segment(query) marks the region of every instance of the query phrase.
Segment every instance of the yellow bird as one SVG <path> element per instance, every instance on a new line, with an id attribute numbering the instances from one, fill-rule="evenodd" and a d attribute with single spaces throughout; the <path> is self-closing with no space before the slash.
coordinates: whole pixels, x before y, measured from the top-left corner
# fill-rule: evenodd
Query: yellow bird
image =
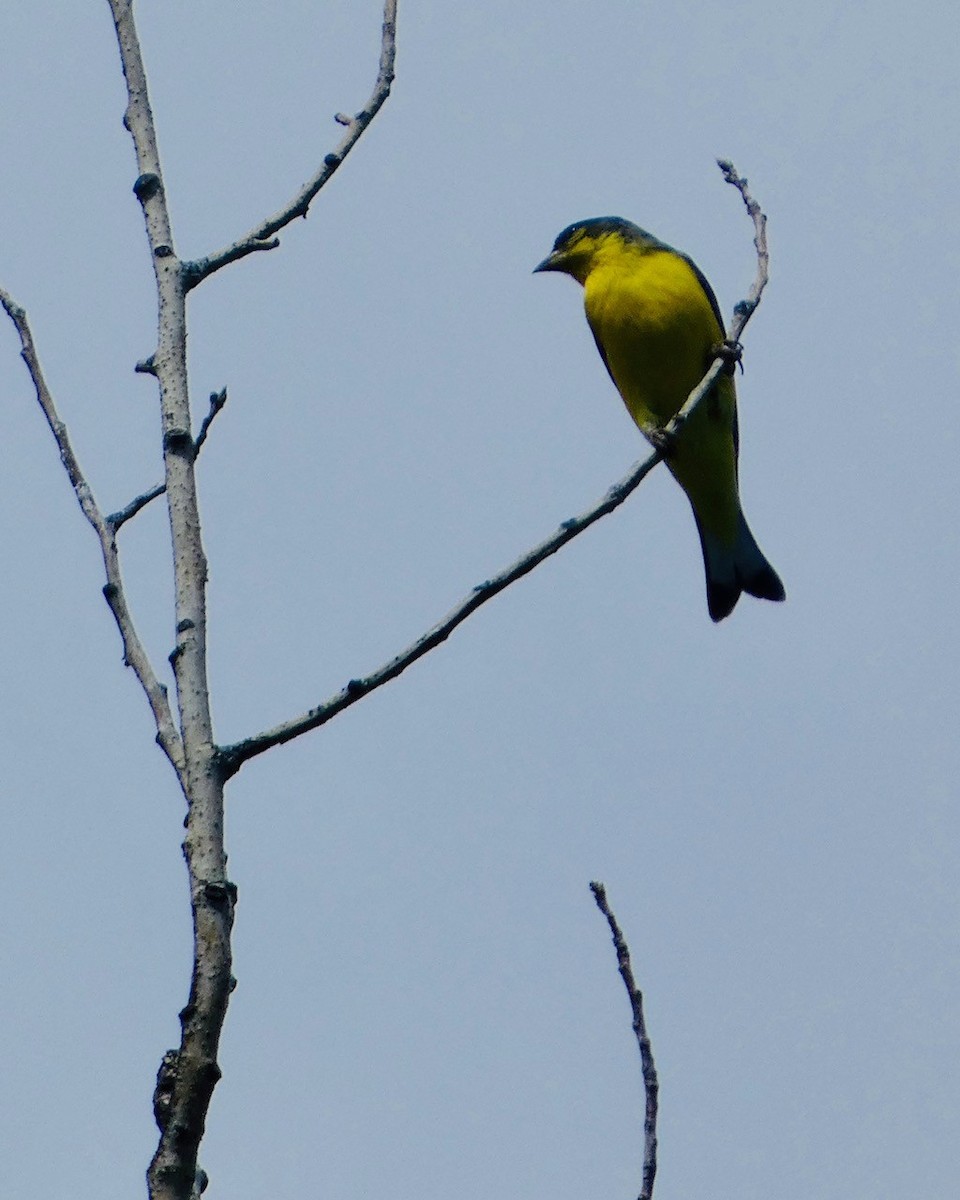
<path id="1" fill-rule="evenodd" d="M 583 286 L 586 316 L 604 363 L 633 420 L 652 444 L 705 374 L 725 334 L 721 313 L 711 286 L 693 261 L 627 220 L 605 216 L 573 223 L 560 233 L 551 252 L 534 270 L 568 273 Z M 684 426 L 666 456 L 666 464 L 690 500 L 701 541 L 710 617 L 717 622 L 731 613 L 742 592 L 778 602 L 786 598 L 782 582 L 761 551 L 744 518 L 738 492 L 738 434 L 735 385 L 732 374 L 724 373 Z"/>

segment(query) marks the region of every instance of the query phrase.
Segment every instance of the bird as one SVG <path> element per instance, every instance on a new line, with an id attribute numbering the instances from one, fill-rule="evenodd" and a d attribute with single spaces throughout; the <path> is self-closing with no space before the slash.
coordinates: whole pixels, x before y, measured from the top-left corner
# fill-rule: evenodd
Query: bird
<path id="1" fill-rule="evenodd" d="M 701 542 L 709 616 L 718 623 L 732 612 L 742 592 L 773 601 L 785 600 L 784 584 L 757 544 L 742 512 L 738 484 L 738 420 L 732 363 L 669 444 L 662 431 L 706 373 L 724 344 L 725 330 L 713 288 L 691 258 L 621 217 L 599 217 L 574 222 L 558 234 L 550 253 L 533 271 L 567 273 L 583 286 L 585 314 L 601 357 L 632 419 L 651 443 L 664 452 L 665 463 L 690 500 Z"/>

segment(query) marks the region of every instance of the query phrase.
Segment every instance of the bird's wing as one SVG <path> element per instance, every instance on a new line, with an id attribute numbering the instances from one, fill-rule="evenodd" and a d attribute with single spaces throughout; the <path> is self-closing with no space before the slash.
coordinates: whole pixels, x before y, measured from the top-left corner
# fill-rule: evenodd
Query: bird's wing
<path id="1" fill-rule="evenodd" d="M 739 432 L 738 409 L 735 401 L 733 410 L 732 427 L 732 434 L 734 453 L 734 468 L 738 479 L 739 447 Z"/>
<path id="2" fill-rule="evenodd" d="M 617 382 L 613 375 L 605 349 L 588 315 L 588 324 L 590 328 L 599 354 L 615 387 L 618 387 Z"/>
<path id="3" fill-rule="evenodd" d="M 721 332 L 721 337 L 726 337 L 726 328 L 720 308 L 714 292 L 709 282 L 693 260 L 680 252 L 674 251 L 677 255 L 685 260 L 692 269 L 710 304 Z"/>
<path id="4" fill-rule="evenodd" d="M 710 304 L 720 329 L 722 338 L 726 338 L 726 329 L 720 308 L 714 292 L 709 282 L 693 260 L 687 256 L 681 254 L 693 271 L 705 294 Z M 732 428 L 735 468 L 738 464 L 739 452 L 739 434 L 738 411 L 734 401 Z"/>

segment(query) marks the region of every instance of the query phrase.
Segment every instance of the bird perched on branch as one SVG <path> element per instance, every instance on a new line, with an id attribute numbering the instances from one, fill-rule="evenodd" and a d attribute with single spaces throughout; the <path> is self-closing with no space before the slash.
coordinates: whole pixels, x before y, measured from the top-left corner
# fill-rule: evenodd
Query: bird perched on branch
<path id="1" fill-rule="evenodd" d="M 630 222 L 613 216 L 579 221 L 559 233 L 551 252 L 534 270 L 568 273 L 583 286 L 585 311 L 601 357 L 632 418 L 651 443 L 664 450 L 667 466 L 690 499 L 701 541 L 710 617 L 717 622 L 731 613 L 742 592 L 778 602 L 786 598 L 782 582 L 761 551 L 744 518 L 738 492 L 738 435 L 735 385 L 731 370 L 723 373 L 668 446 L 659 435 L 709 369 L 725 338 L 722 316 L 710 285 L 693 261 Z"/>

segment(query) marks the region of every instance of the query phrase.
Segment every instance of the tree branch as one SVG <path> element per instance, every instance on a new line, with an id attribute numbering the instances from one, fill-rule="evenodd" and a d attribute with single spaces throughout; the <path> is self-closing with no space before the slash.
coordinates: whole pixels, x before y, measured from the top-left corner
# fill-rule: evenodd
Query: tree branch
<path id="1" fill-rule="evenodd" d="M 379 687 L 400 675 L 406 668 L 447 639 L 456 627 L 480 607 L 511 584 L 525 575 L 600 518 L 617 508 L 661 459 L 661 451 L 655 451 L 649 458 L 636 464 L 624 478 L 610 488 L 602 500 L 580 515 L 566 521 L 550 536 L 496 575 L 478 585 L 441 620 L 393 658 L 365 677 L 350 680 L 340 691 L 310 710 L 271 729 L 220 749 L 219 756 L 222 769 L 229 778 L 248 760 L 277 745 L 282 744 L 324 724 L 345 709 Z"/>
<path id="2" fill-rule="evenodd" d="M 175 249 L 145 71 L 134 18 L 132 0 L 109 0 L 127 89 L 124 123 L 132 138 L 139 172 L 133 188 L 142 210 L 155 275 L 158 321 L 157 348 L 147 361 L 159 387 L 166 498 L 173 554 L 176 645 L 171 655 L 185 762 L 179 779 L 188 805 L 183 849 L 188 869 L 193 926 L 193 961 L 189 999 L 180 1014 L 181 1034 L 179 1049 L 166 1053 L 158 1078 L 153 1105 L 161 1137 L 147 1173 L 150 1200 L 190 1200 L 198 1177 L 197 1156 L 213 1091 L 220 1076 L 217 1054 L 233 982 L 231 940 L 237 888 L 227 879 L 224 841 L 223 780 L 215 761 L 207 670 L 206 558 L 202 542 L 195 476 L 195 451 L 188 389 L 185 272 Z"/>
<path id="3" fill-rule="evenodd" d="M 313 200 L 337 169 L 373 120 L 389 96 L 394 77 L 396 49 L 396 20 L 397 0 L 385 0 L 384 5 L 379 66 L 375 86 L 365 106 L 351 117 L 339 112 L 335 119 L 347 129 L 334 150 L 326 155 L 320 168 L 315 174 L 284 207 L 252 228 L 247 234 L 212 254 L 183 264 L 186 291 L 191 290 L 216 271 L 255 252 L 276 248 L 280 243 L 275 235 L 298 217 L 305 217 Z"/>
<path id="4" fill-rule="evenodd" d="M 136 497 L 123 508 L 107 516 L 106 521 L 115 532 L 153 501 L 166 492 L 166 483 L 159 483 Z M 197 437 L 194 441 L 194 458 L 198 455 L 206 439 L 213 420 L 226 404 L 227 392 L 225 387 L 219 393 L 210 393 L 210 408 L 202 423 Z"/>
<path id="5" fill-rule="evenodd" d="M 27 367 L 39 404 L 57 444 L 62 462 L 81 509 L 100 541 L 106 579 L 103 593 L 116 623 L 122 640 L 125 664 L 133 670 L 146 696 L 156 724 L 158 742 L 179 776 L 184 768 L 183 746 L 172 716 L 166 689 L 160 682 L 137 634 L 124 592 L 114 531 L 109 520 L 101 513 L 73 450 L 66 427 L 59 417 L 41 367 L 26 312 L 4 290 L 0 289 L 0 302 L 16 328 L 21 342 L 21 355 Z"/>
<path id="6" fill-rule="evenodd" d="M 406 668 L 447 639 L 456 627 L 490 599 L 535 568 L 602 517 L 618 508 L 662 459 L 685 421 L 711 390 L 721 372 L 731 369 L 731 360 L 740 359 L 739 338 L 758 304 L 768 278 L 769 259 L 765 235 L 765 216 L 730 162 L 717 160 L 726 180 L 738 189 L 754 225 L 758 264 L 756 276 L 747 299 L 736 304 L 725 344 L 721 346 L 704 377 L 659 436 L 659 447 L 647 458 L 634 465 L 626 476 L 609 488 L 604 497 L 580 515 L 563 522 L 555 532 L 496 575 L 478 585 L 438 623 L 368 676 L 350 680 L 340 691 L 309 710 L 270 729 L 219 749 L 219 760 L 226 779 L 236 773 L 245 762 L 271 748 L 287 742 L 322 725 L 377 688 L 399 676 Z"/>
<path id="7" fill-rule="evenodd" d="M 589 884 L 597 906 L 606 918 L 617 954 L 618 968 L 629 998 L 633 1015 L 633 1029 L 638 1042 L 645 1096 L 644 1144 L 642 1184 L 639 1200 L 651 1200 L 657 1168 L 657 1128 L 659 1084 L 650 1041 L 647 1032 L 643 1008 L 643 996 L 635 981 L 632 970 L 629 950 L 615 917 L 609 906 L 604 885 L 595 881 Z"/>
<path id="8" fill-rule="evenodd" d="M 724 180 L 738 190 L 754 226 L 754 244 L 758 258 L 757 274 L 747 299 L 739 302 L 735 309 L 735 323 L 728 332 L 728 338 L 737 341 L 751 315 L 758 305 L 769 276 L 769 255 L 766 237 L 766 217 L 759 204 L 749 191 L 747 178 L 740 177 L 731 160 L 718 159 L 717 164 L 724 176 Z"/>

